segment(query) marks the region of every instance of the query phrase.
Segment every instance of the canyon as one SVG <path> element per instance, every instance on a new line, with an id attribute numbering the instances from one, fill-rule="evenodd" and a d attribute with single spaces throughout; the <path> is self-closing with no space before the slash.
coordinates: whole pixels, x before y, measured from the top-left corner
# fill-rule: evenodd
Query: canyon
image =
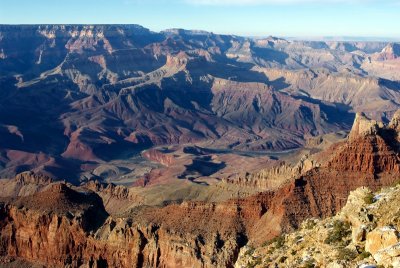
<path id="1" fill-rule="evenodd" d="M 317 167 L 313 167 L 276 189 L 264 191 L 244 198 L 234 198 L 219 202 L 187 201 L 159 206 L 149 206 L 130 188 L 93 182 L 79 186 L 64 182 L 53 181 L 44 175 L 36 175 L 32 172 L 23 173 L 12 179 L 1 181 L 1 246 L 0 253 L 9 257 L 11 262 L 20 260 L 58 267 L 206 267 L 233 267 L 242 248 L 247 245 L 259 245 L 284 232 L 290 232 L 300 227 L 302 222 L 311 217 L 322 218 L 334 215 L 344 206 L 350 192 L 364 185 L 376 190 L 383 186 L 391 185 L 398 181 L 400 170 L 399 146 L 398 142 L 400 111 L 388 125 L 368 119 L 363 114 L 357 114 L 353 127 L 347 139 L 331 146 L 316 154 L 331 156 Z"/>
<path id="2" fill-rule="evenodd" d="M 246 151 L 279 151 L 302 148 L 309 138 L 350 128 L 356 112 L 363 112 L 373 119 L 387 121 L 399 107 L 398 61 L 398 44 L 378 42 L 319 42 L 289 41 L 273 37 L 254 39 L 230 35 L 221 35 L 208 32 L 176 29 L 154 32 L 138 25 L 0 25 L 0 134 L 0 176 L 11 177 L 21 172 L 32 170 L 57 178 L 77 183 L 93 179 L 113 179 L 123 176 L 129 177 L 130 182 L 143 177 L 147 170 L 139 170 L 123 161 L 130 158 L 149 166 L 146 160 L 138 157 L 143 150 L 158 146 L 181 144 L 197 144 L 203 147 Z M 101 176 L 94 170 L 99 167 Z"/>
<path id="3" fill-rule="evenodd" d="M 398 43 L 376 42 L 290 41 L 276 37 L 254 38 L 178 29 L 155 32 L 138 25 L 0 25 L 0 266 L 9 267 L 246 267 L 259 260 L 254 250 L 263 256 L 263 265 L 304 265 L 291 257 L 279 262 L 284 254 L 279 251 L 271 257 L 265 251 L 278 240 L 300 231 L 309 220 L 327 221 L 344 207 L 352 191 L 366 185 L 373 192 L 398 182 L 400 173 L 400 52 Z"/>

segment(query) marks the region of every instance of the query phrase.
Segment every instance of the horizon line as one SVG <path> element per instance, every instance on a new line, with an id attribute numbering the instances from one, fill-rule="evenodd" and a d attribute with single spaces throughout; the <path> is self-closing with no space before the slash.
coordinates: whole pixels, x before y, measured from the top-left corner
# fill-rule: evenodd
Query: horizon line
<path id="1" fill-rule="evenodd" d="M 140 24 L 136 23 L 23 23 L 19 24 L 11 23 L 0 23 L 0 26 L 139 26 L 153 32 L 157 33 L 161 33 L 170 30 L 175 30 L 194 31 L 203 32 L 220 35 L 229 35 L 242 37 L 249 38 L 263 38 L 274 37 L 278 38 L 287 39 L 291 41 L 326 41 L 359 42 L 361 41 L 366 42 L 400 42 L 400 36 L 389 36 L 367 35 L 350 35 L 346 34 L 342 35 L 329 35 L 331 34 L 323 35 L 289 35 L 261 34 L 249 34 L 241 33 L 243 34 L 224 32 L 226 33 L 217 33 L 213 31 L 201 29 L 192 29 L 176 27 L 167 28 L 159 30 L 154 30 Z M 360 40 L 362 39 L 368 39 L 366 40 Z"/>

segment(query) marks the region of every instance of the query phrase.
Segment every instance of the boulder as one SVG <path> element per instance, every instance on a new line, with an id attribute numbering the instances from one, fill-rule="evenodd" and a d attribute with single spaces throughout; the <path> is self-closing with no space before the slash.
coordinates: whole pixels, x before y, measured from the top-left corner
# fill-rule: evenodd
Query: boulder
<path id="1" fill-rule="evenodd" d="M 395 228 L 387 226 L 385 226 L 385 227 L 377 229 L 374 230 L 367 234 L 365 250 L 369 252 L 373 255 L 377 253 L 377 252 L 395 245 L 399 243 L 399 233 Z"/>
<path id="2" fill-rule="evenodd" d="M 377 263 L 386 267 L 400 267 L 400 243 L 394 245 L 376 252 L 373 256 L 373 257 Z"/>

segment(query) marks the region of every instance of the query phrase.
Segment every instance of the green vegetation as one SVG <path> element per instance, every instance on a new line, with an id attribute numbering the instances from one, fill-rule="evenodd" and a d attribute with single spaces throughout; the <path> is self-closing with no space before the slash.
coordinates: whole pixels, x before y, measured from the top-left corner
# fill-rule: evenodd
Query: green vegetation
<path id="1" fill-rule="evenodd" d="M 284 235 L 280 235 L 282 236 L 279 236 L 273 239 L 273 243 L 275 243 L 275 248 L 278 249 L 282 248 L 283 247 L 285 243 L 285 239 Z"/>
<path id="2" fill-rule="evenodd" d="M 286 261 L 287 257 L 285 256 L 281 256 L 279 260 L 280 263 L 284 263 Z"/>
<path id="3" fill-rule="evenodd" d="M 367 252 L 368 251 L 363 251 L 363 252 L 359 254 L 358 258 L 361 260 L 367 258 L 371 256 L 371 253 Z"/>
<path id="4" fill-rule="evenodd" d="M 247 268 L 252 268 L 256 266 L 261 264 L 262 262 L 261 258 L 255 258 L 257 259 L 253 259 L 251 262 L 247 263 Z"/>
<path id="5" fill-rule="evenodd" d="M 301 267 L 304 268 L 315 268 L 315 265 L 313 260 L 309 260 L 305 262 L 304 263 Z"/>
<path id="6" fill-rule="evenodd" d="M 337 220 L 333 223 L 333 225 L 332 230 L 330 230 L 327 237 L 324 242 L 327 244 L 341 243 L 345 242 L 343 239 L 351 234 L 350 223 Z"/>
<path id="7" fill-rule="evenodd" d="M 338 249 L 338 259 L 341 260 L 350 261 L 354 260 L 357 256 L 357 253 L 354 251 L 347 248 L 342 247 Z"/>
<path id="8" fill-rule="evenodd" d="M 396 187 L 396 186 L 400 185 L 400 180 L 397 180 L 393 182 L 392 187 Z"/>
<path id="9" fill-rule="evenodd" d="M 364 202 L 367 204 L 371 204 L 374 203 L 374 197 L 373 193 L 368 193 L 364 198 Z"/>
<path id="10" fill-rule="evenodd" d="M 244 254 L 245 256 L 249 256 L 253 254 L 255 250 L 254 248 L 250 247 Z"/>
<path id="11" fill-rule="evenodd" d="M 274 238 L 263 243 L 262 246 L 265 247 L 267 246 L 275 243 L 275 248 L 278 249 L 282 248 L 284 246 L 285 242 L 285 236 L 283 235 L 279 235 L 281 236 L 278 236 Z"/>
<path id="12" fill-rule="evenodd" d="M 306 220 L 304 224 L 304 228 L 308 230 L 310 230 L 315 227 L 316 223 L 314 220 L 310 219 L 308 220 Z"/>

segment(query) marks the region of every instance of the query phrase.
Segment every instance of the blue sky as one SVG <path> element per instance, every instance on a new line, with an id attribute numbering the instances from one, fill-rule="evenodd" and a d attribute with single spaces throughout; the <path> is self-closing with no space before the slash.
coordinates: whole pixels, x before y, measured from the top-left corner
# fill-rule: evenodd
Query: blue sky
<path id="1" fill-rule="evenodd" d="M 171 28 L 199 29 L 221 33 L 226 33 L 250 36 L 263 36 L 267 35 L 284 36 L 347 36 L 400 37 L 400 0 L 274 0 L 146 0 L 0 0 L 0 24 L 53 24 L 58 23 L 83 24 L 139 24 L 156 31 Z"/>

